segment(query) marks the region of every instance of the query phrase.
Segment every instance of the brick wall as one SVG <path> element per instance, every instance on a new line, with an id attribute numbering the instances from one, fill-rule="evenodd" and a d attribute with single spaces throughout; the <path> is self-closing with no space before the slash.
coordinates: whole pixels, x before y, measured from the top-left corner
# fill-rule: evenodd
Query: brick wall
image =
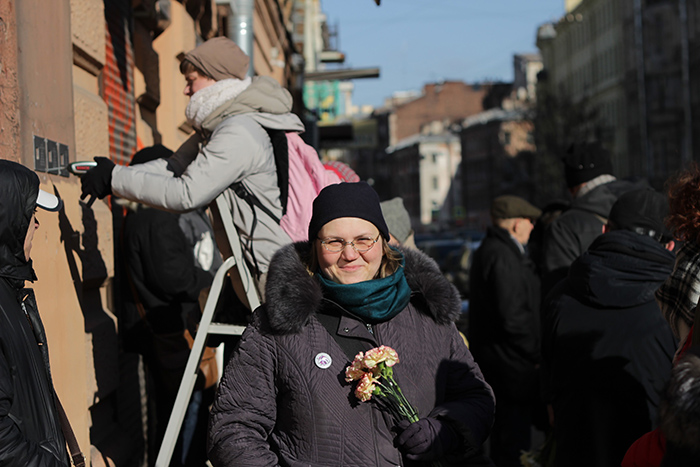
<path id="1" fill-rule="evenodd" d="M 391 127 L 391 144 L 395 144 L 402 139 L 419 133 L 422 125 L 438 120 L 456 121 L 478 113 L 484 110 L 482 102 L 491 89 L 491 85 L 471 85 L 461 82 L 450 81 L 438 84 L 434 83 L 425 85 L 422 96 L 398 107 L 394 112 L 394 117 Z"/>

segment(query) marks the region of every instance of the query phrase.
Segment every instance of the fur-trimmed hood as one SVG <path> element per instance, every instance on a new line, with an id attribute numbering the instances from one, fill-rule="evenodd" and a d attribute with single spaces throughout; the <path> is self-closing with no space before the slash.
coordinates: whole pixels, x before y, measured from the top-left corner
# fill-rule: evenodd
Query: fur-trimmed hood
<path id="1" fill-rule="evenodd" d="M 308 273 L 300 257 L 305 257 L 312 245 L 312 242 L 299 242 L 283 247 L 275 253 L 270 264 L 265 290 L 265 312 L 272 332 L 280 334 L 291 334 L 299 332 L 312 316 L 322 308 L 324 300 L 322 289 L 318 281 Z M 423 313 L 429 316 L 438 324 L 447 324 L 456 320 L 460 312 L 461 300 L 457 289 L 445 279 L 435 262 L 421 251 L 399 248 L 405 259 L 405 278 L 411 290 L 411 302 Z"/>

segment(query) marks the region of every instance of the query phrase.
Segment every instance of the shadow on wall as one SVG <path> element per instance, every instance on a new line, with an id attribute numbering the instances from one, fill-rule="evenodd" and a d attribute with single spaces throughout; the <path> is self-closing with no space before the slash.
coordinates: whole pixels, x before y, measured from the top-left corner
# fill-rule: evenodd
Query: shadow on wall
<path id="1" fill-rule="evenodd" d="M 90 436 L 93 465 L 115 465 L 120 466 L 139 465 L 144 452 L 141 407 L 141 391 L 138 374 L 139 364 L 138 359 L 127 359 L 121 358 L 115 322 L 103 307 L 100 289 L 108 278 L 107 268 L 98 247 L 97 223 L 92 209 L 81 202 L 83 234 L 73 228 L 63 209 L 59 213 L 59 227 L 68 265 L 76 296 L 84 318 L 85 333 L 91 336 L 94 371 L 96 385 L 91 412 Z M 54 186 L 55 195 L 60 196 L 57 190 Z"/>

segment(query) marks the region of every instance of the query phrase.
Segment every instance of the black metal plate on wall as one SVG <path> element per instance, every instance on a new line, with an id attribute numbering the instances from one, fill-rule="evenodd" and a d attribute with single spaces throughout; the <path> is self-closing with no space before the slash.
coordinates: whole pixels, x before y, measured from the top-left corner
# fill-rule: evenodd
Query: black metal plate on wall
<path id="1" fill-rule="evenodd" d="M 45 139 L 34 135 L 34 167 L 35 171 L 42 172 L 46 172 L 48 167 L 46 151 L 46 144 Z"/>
<path id="2" fill-rule="evenodd" d="M 68 166 L 69 164 L 69 146 L 35 135 L 33 135 L 34 151 L 34 170 L 38 172 L 44 172 L 65 177 L 69 176 Z"/>
<path id="3" fill-rule="evenodd" d="M 51 140 L 46 139 L 46 148 L 48 164 L 47 172 L 51 174 L 58 174 L 59 169 L 58 146 L 56 142 Z"/>
<path id="4" fill-rule="evenodd" d="M 60 170 L 59 175 L 65 177 L 69 177 L 68 164 L 69 166 L 69 149 L 67 145 L 63 144 L 58 144 L 59 158 L 59 166 Z"/>

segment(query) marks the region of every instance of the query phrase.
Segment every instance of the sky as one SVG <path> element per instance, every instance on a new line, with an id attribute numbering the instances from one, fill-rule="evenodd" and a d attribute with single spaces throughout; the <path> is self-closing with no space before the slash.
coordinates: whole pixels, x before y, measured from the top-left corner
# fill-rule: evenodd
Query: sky
<path id="1" fill-rule="evenodd" d="M 346 61 L 342 68 L 357 68 L 380 67 L 380 78 L 354 80 L 355 88 L 353 95 L 353 104 L 379 106 L 396 91 L 421 90 L 424 84 L 444 80 L 459 80 L 471 83 L 487 81 L 513 81 L 513 54 L 528 53 L 538 52 L 535 44 L 537 27 L 546 22 L 558 20 L 564 13 L 564 0 L 382 0 L 378 7 L 373 0 L 321 0 L 321 6 L 330 26 L 338 29 L 338 50 L 346 54 Z"/>

